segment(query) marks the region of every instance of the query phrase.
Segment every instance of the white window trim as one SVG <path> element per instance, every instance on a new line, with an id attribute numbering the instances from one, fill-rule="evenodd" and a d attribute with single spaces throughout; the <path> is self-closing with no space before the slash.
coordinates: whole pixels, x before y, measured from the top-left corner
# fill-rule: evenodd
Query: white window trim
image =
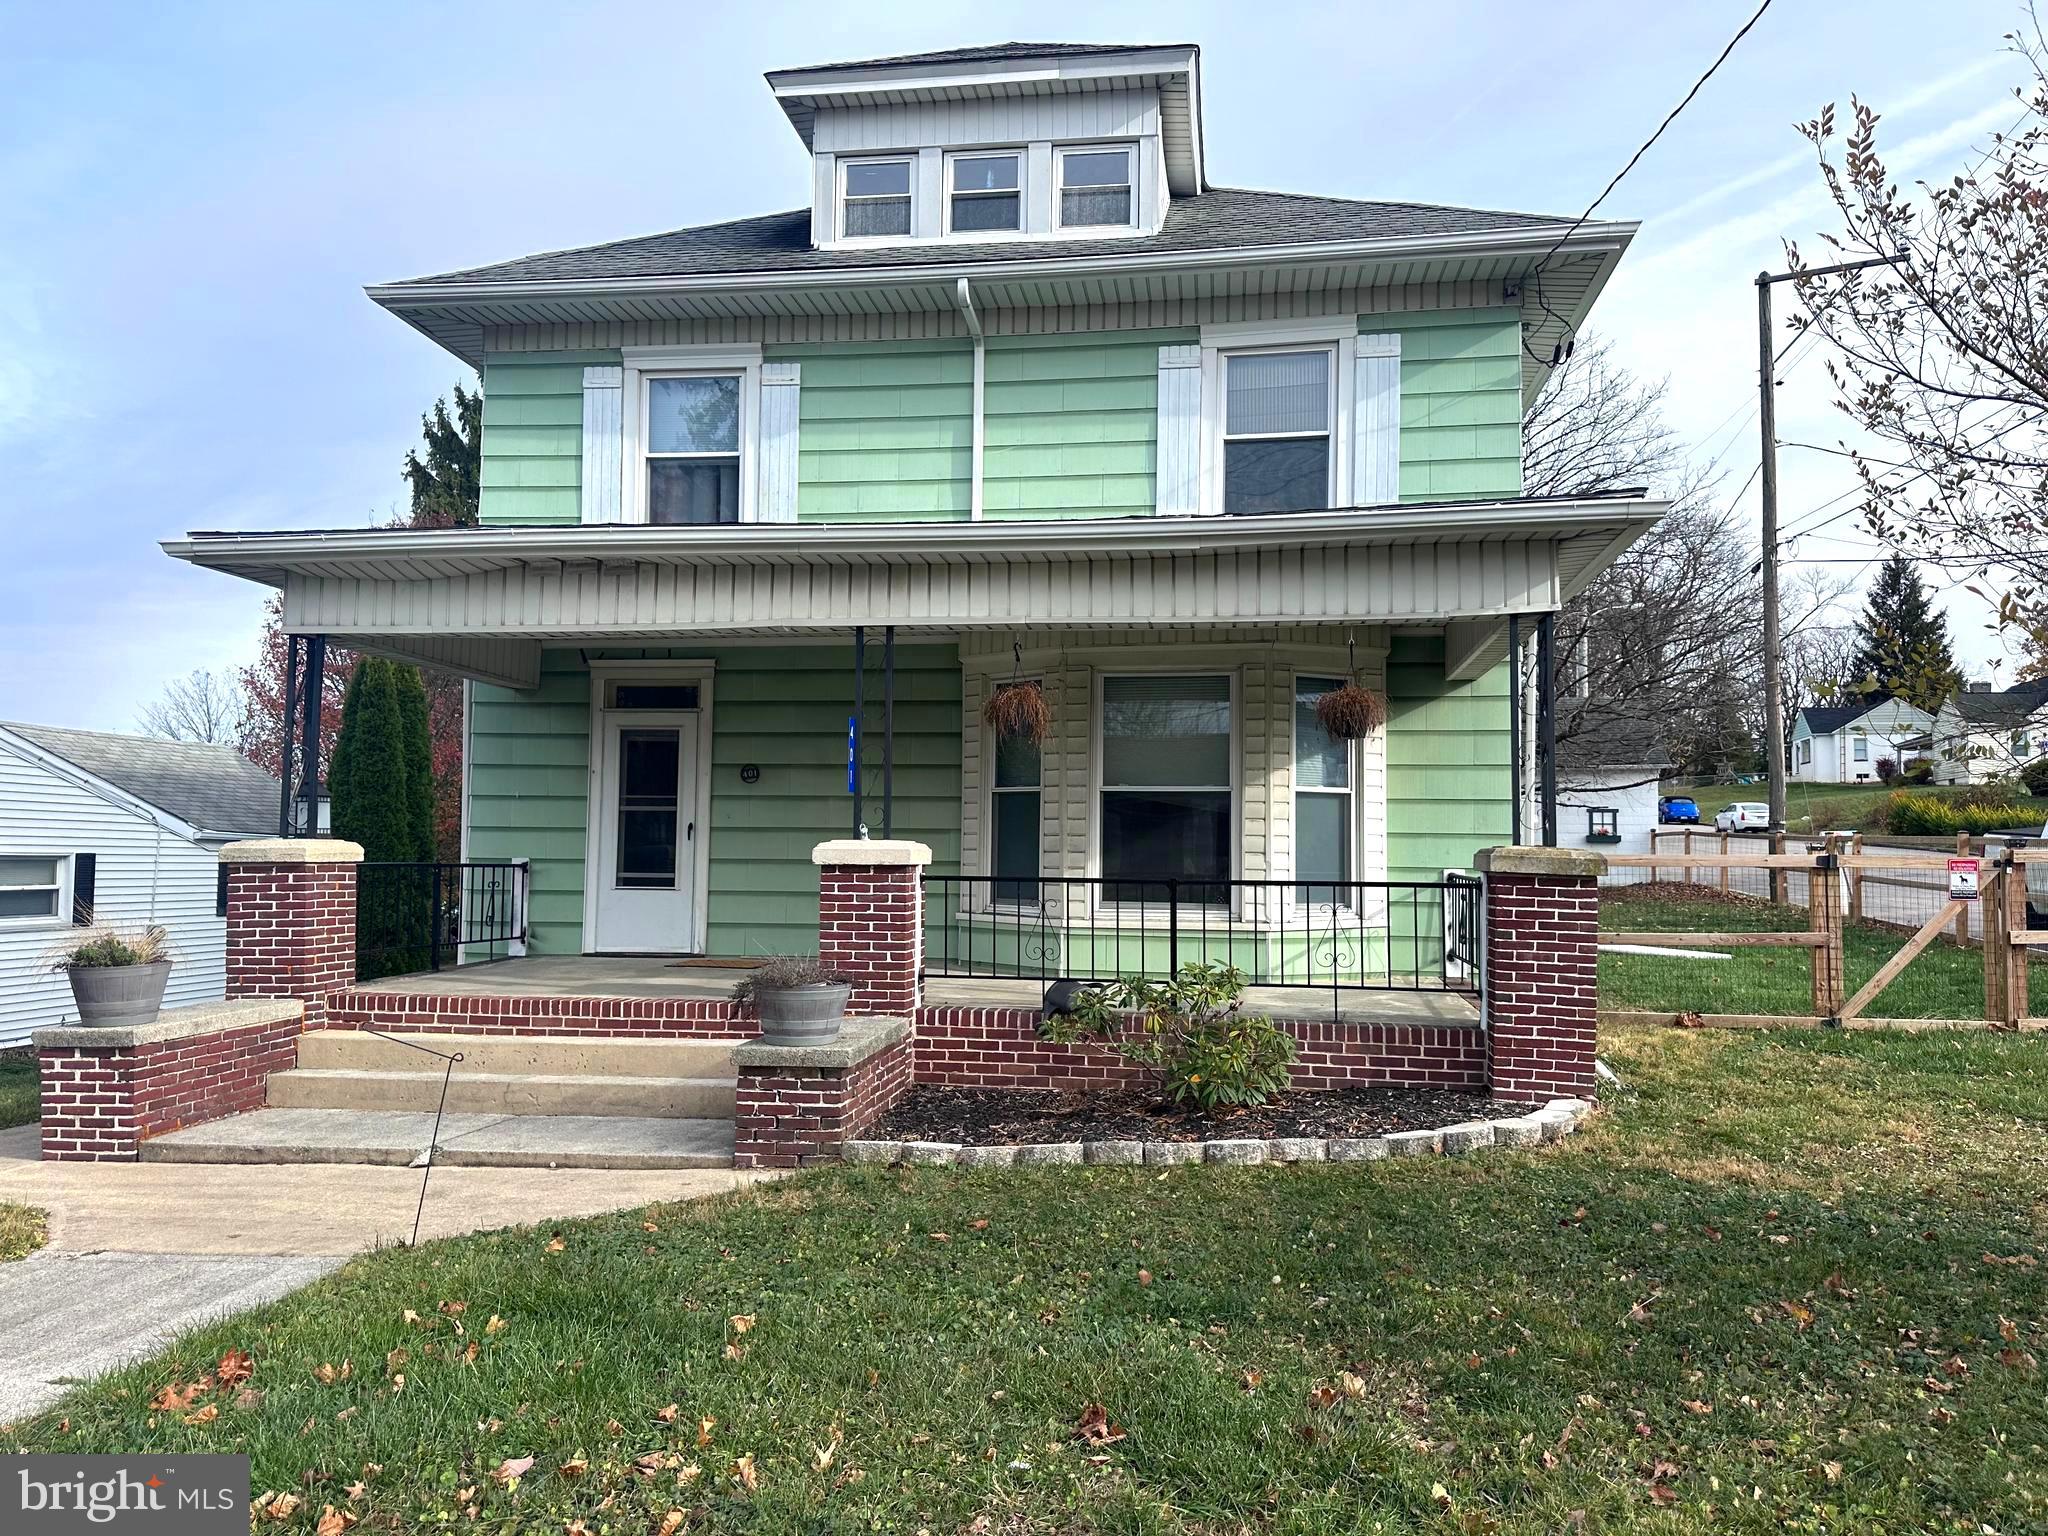
<path id="1" fill-rule="evenodd" d="M 986 148 L 949 149 L 945 153 L 941 189 L 942 199 L 941 226 L 943 238 L 969 242 L 1015 240 L 1028 236 L 1030 223 L 1030 196 L 1028 154 L 1025 146 L 998 146 Z M 1013 230 L 954 230 L 955 167 L 959 161 L 999 158 L 1013 158 L 1017 166 L 1018 226 Z M 960 195 L 983 198 L 1009 194 L 969 192 Z"/>
<path id="2" fill-rule="evenodd" d="M 1242 759 L 1243 755 L 1242 666 L 1189 664 L 1185 662 L 1159 664 L 1127 663 L 1118 658 L 1092 664 L 1088 729 L 1090 752 L 1086 873 L 1093 882 L 1103 880 L 1102 798 L 1106 790 L 1103 767 L 1105 682 L 1109 676 L 1227 676 L 1231 728 L 1228 751 L 1231 839 L 1230 880 L 1242 879 L 1244 864 Z M 1091 913 L 1116 915 L 1120 904 L 1104 900 L 1100 884 L 1087 887 Z M 1153 789 L 1184 789 L 1190 792 L 1213 792 L 1216 786 L 1144 786 Z"/>
<path id="3" fill-rule="evenodd" d="M 740 523 L 758 522 L 759 453 L 762 353 L 758 343 L 669 347 L 628 347 L 623 350 L 622 385 L 622 523 L 649 523 L 647 460 L 643 450 L 648 406 L 648 378 L 738 374 L 741 381 L 739 436 Z"/>
<path id="4" fill-rule="evenodd" d="M 1322 912 L 1335 909 L 1346 914 L 1356 911 L 1352 906 L 1326 902 L 1299 903 L 1295 895 L 1298 884 L 1311 883 L 1300 874 L 1298 856 L 1302 833 L 1298 805 L 1300 795 L 1342 795 L 1351 802 L 1347 830 L 1349 875 L 1344 883 L 1355 885 L 1364 882 L 1364 819 L 1362 814 L 1364 767 L 1364 741 L 1356 739 L 1345 742 L 1347 784 L 1343 791 L 1299 785 L 1300 746 L 1295 712 L 1304 679 L 1335 681 L 1341 686 L 1345 679 L 1344 672 L 1298 669 L 1291 673 L 1287 712 L 1289 743 L 1289 793 L 1295 797 L 1290 827 L 1289 874 L 1283 889 L 1284 910 Z"/>
<path id="5" fill-rule="evenodd" d="M 1099 233 L 1111 234 L 1138 230 L 1142 218 L 1139 156 L 1137 143 L 1133 141 L 1113 141 L 1101 143 L 1063 143 L 1052 146 L 1051 227 L 1056 232 L 1070 232 L 1078 235 Z M 1067 224 L 1063 218 L 1064 194 L 1063 165 L 1068 154 L 1108 153 L 1121 151 L 1126 155 L 1129 217 L 1124 224 Z"/>
<path id="6" fill-rule="evenodd" d="M 54 885 L 44 882 L 3 884 L 0 890 L 53 890 L 55 896 L 54 911 L 49 914 L 0 916 L 0 930 L 11 931 L 73 927 L 75 854 L 41 850 L 11 850 L 0 851 L 0 857 L 53 861 L 56 878 Z"/>
<path id="7" fill-rule="evenodd" d="M 836 243 L 855 245 L 886 245 L 903 243 L 915 238 L 918 224 L 918 152 L 913 150 L 837 157 L 834 172 L 833 227 Z M 908 230 L 902 234 L 853 236 L 846 232 L 847 170 L 855 165 L 904 164 L 907 169 Z"/>
<path id="8" fill-rule="evenodd" d="M 1225 359 L 1232 354 L 1302 350 L 1321 345 L 1333 350 L 1330 471 L 1328 507 L 1348 506 L 1351 498 L 1358 319 L 1350 314 L 1288 321 L 1232 322 L 1203 325 L 1201 334 L 1202 386 L 1200 512 L 1219 516 L 1224 510 Z"/>

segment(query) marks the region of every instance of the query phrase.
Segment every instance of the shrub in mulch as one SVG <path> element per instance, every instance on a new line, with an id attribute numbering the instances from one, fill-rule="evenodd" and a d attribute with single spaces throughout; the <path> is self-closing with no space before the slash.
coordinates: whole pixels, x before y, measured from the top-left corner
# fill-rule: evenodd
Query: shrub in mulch
<path id="1" fill-rule="evenodd" d="M 1722 890 L 1718 887 L 1677 881 L 1655 881 L 1605 887 L 1600 891 L 1603 902 L 1647 901 L 1689 905 L 1710 904 L 1759 909 L 1772 905 L 1766 897 L 1734 890 Z"/>

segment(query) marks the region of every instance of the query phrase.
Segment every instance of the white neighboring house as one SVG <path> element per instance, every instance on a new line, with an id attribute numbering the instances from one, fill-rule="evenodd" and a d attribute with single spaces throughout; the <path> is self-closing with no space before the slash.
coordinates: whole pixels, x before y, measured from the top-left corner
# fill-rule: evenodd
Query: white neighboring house
<path id="1" fill-rule="evenodd" d="M 1935 719 L 1927 711 L 1894 698 L 1869 704 L 1806 707 L 1799 711 L 1792 735 L 1788 778 L 1800 782 L 1827 783 L 1879 783 L 1878 761 L 1888 758 L 1901 769 L 1909 756 L 1905 743 L 1930 731 Z"/>
<path id="2" fill-rule="evenodd" d="M 1619 719 L 1595 722 L 1573 732 L 1558 744 L 1558 845 L 1606 853 L 1651 853 L 1651 833 L 1657 828 L 1662 775 L 1672 766 L 1657 729 L 1648 722 Z M 1648 878 L 1646 869 L 1614 870 L 1609 880 L 1622 883 Z"/>
<path id="3" fill-rule="evenodd" d="M 0 1048 L 24 1044 L 33 1030 L 74 1018 L 69 983 L 48 967 L 48 954 L 91 917 L 125 928 L 159 924 L 166 928 L 175 959 L 164 1001 L 169 1006 L 219 999 L 225 982 L 225 889 L 217 854 L 224 842 L 277 833 L 279 782 L 225 747 L 0 721 Z"/>
<path id="4" fill-rule="evenodd" d="M 1935 783 L 1967 784 L 2016 775 L 2026 764 L 2048 751 L 2048 678 L 1994 691 L 1980 684 L 1968 687 L 1945 703 L 1932 726 Z"/>

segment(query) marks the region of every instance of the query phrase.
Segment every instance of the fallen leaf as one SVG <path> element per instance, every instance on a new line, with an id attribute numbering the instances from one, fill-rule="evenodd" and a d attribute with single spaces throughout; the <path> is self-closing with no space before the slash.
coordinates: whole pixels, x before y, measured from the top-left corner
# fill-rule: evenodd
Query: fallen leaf
<path id="1" fill-rule="evenodd" d="M 1824 1461 L 1821 1465 L 1824 1476 L 1829 1483 L 1838 1483 L 1843 1475 L 1843 1464 L 1835 1461 Z"/>
<path id="2" fill-rule="evenodd" d="M 419 1325 L 422 1321 L 421 1315 L 411 1309 L 405 1309 L 402 1314 L 402 1322 L 408 1325 Z"/>
<path id="3" fill-rule="evenodd" d="M 185 1416 L 181 1422 L 189 1426 L 202 1427 L 215 1421 L 219 1416 L 219 1409 L 216 1404 L 208 1403 L 192 1414 Z"/>
<path id="4" fill-rule="evenodd" d="M 315 1380 L 324 1385 L 331 1385 L 341 1378 L 341 1372 L 331 1363 L 323 1362 L 320 1366 L 316 1367 L 313 1373 Z"/>
<path id="5" fill-rule="evenodd" d="M 735 1334 L 744 1334 L 749 1331 L 756 1325 L 756 1314 L 743 1314 L 730 1317 L 728 1322 Z"/>
<path id="6" fill-rule="evenodd" d="M 1148 1269 L 1140 1268 L 1137 1272 L 1137 1283 L 1142 1287 L 1149 1287 L 1152 1283 L 1152 1274 Z"/>
<path id="7" fill-rule="evenodd" d="M 231 1388 L 247 1380 L 253 1374 L 254 1362 L 252 1356 L 246 1351 L 230 1348 L 219 1358 L 214 1374 L 216 1379 L 223 1388 Z"/>
<path id="8" fill-rule="evenodd" d="M 2038 1262 L 2034 1256 L 2022 1253 L 2010 1256 L 1999 1256 L 1985 1251 L 1981 1256 L 1982 1262 L 1988 1265 L 2013 1266 L 2028 1268 L 2036 1267 Z"/>
<path id="9" fill-rule="evenodd" d="M 1998 1322 L 1998 1329 L 2001 1339 L 2008 1343 L 2016 1343 L 2019 1335 L 2018 1325 L 2010 1318 L 2000 1315 Z"/>
<path id="10" fill-rule="evenodd" d="M 836 1445 L 828 1444 L 814 1447 L 813 1459 L 815 1470 L 822 1473 L 828 1470 L 832 1463 L 836 1453 Z"/>
<path id="11" fill-rule="evenodd" d="M 260 1407 L 265 1397 L 265 1392 L 244 1386 L 234 1397 L 233 1404 L 238 1411 L 248 1412 Z"/>
<path id="12" fill-rule="evenodd" d="M 663 1517 L 656 1530 L 656 1536 L 675 1536 L 685 1523 L 687 1518 L 686 1513 L 679 1509 L 669 1509 Z"/>
<path id="13" fill-rule="evenodd" d="M 1240 1374 L 1240 1387 L 1247 1393 L 1256 1391 L 1262 1384 L 1264 1379 L 1262 1371 L 1251 1367 Z"/>
<path id="14" fill-rule="evenodd" d="M 175 1382 L 164 1387 L 150 1400 L 149 1407 L 151 1411 L 161 1413 L 180 1413 L 190 1407 L 203 1392 L 203 1387 L 197 1382 L 186 1385 Z"/>
<path id="15" fill-rule="evenodd" d="M 1662 1483 L 1652 1483 L 1649 1488 L 1649 1495 L 1653 1502 L 1660 1506 L 1669 1506 L 1677 1501 L 1678 1496 L 1675 1490 Z"/>
<path id="16" fill-rule="evenodd" d="M 703 1475 L 701 1466 L 693 1462 L 679 1468 L 676 1474 L 676 1486 L 681 1487 L 686 1487 L 697 1481 Z"/>
<path id="17" fill-rule="evenodd" d="M 1695 1011 L 1686 1011 L 1677 1014 L 1672 1021 L 1674 1027 L 1686 1029 L 1699 1029 L 1705 1027 L 1705 1021 L 1702 1015 Z"/>
<path id="18" fill-rule="evenodd" d="M 1798 1300 L 1782 1299 L 1778 1303 L 1778 1308 L 1792 1318 L 1798 1331 L 1805 1331 L 1814 1320 L 1814 1312 Z"/>
<path id="19" fill-rule="evenodd" d="M 680 1412 L 679 1404 L 673 1402 L 654 1412 L 654 1416 L 659 1422 L 673 1424 L 678 1417 Z"/>
<path id="20" fill-rule="evenodd" d="M 576 1480 L 585 1475 L 589 1468 L 588 1458 L 579 1449 L 571 1458 L 557 1467 L 557 1474 L 567 1480 Z"/>
<path id="21" fill-rule="evenodd" d="M 2032 1370 L 2037 1364 L 2036 1357 L 2029 1352 L 2013 1347 L 2008 1347 L 2000 1350 L 1997 1357 L 2001 1364 L 2012 1369 Z"/>
<path id="22" fill-rule="evenodd" d="M 493 1314 L 487 1321 L 484 1331 L 487 1335 L 494 1335 L 504 1330 L 508 1325 L 500 1316 Z"/>
<path id="23" fill-rule="evenodd" d="M 339 1512 L 331 1505 L 325 1505 L 316 1523 L 315 1536 L 339 1536 L 357 1522 L 357 1517 L 351 1513 Z"/>
<path id="24" fill-rule="evenodd" d="M 366 1493 L 366 1485 L 361 1479 L 344 1487 L 343 1492 L 350 1501 L 360 1500 Z"/>
<path id="25" fill-rule="evenodd" d="M 696 1445 L 700 1448 L 710 1447 L 712 1441 L 712 1431 L 718 1422 L 714 1417 L 707 1416 L 700 1419 L 696 1436 Z"/>
<path id="26" fill-rule="evenodd" d="M 300 1507 L 302 1502 L 298 1496 L 288 1493 L 265 1494 L 259 1505 L 265 1518 L 281 1523 L 290 1520 Z"/>
<path id="27" fill-rule="evenodd" d="M 951 1237 L 949 1233 L 941 1231 L 936 1231 L 928 1233 L 928 1238 L 933 1241 L 947 1243 L 951 1242 Z"/>
<path id="28" fill-rule="evenodd" d="M 990 1225 L 989 1219 L 984 1218 L 974 1220 L 971 1224 L 972 1230 L 979 1231 L 983 1231 L 988 1229 Z"/>
<path id="29" fill-rule="evenodd" d="M 759 1490 L 759 1477 L 753 1452 L 748 1452 L 739 1457 L 734 1463 L 733 1474 L 740 1486 L 750 1492 Z"/>
<path id="30" fill-rule="evenodd" d="M 1075 1438 L 1091 1445 L 1105 1445 L 1115 1443 L 1125 1438 L 1124 1430 L 1108 1418 L 1106 1407 L 1099 1403 L 1092 1403 L 1085 1406 L 1075 1431 Z"/>
<path id="31" fill-rule="evenodd" d="M 511 1487 L 533 1467 L 535 1458 L 531 1456 L 513 1458 L 505 1458 L 490 1474 L 494 1482 L 503 1487 Z"/>
<path id="32" fill-rule="evenodd" d="M 549 1253 L 559 1253 L 565 1251 L 566 1245 L 563 1239 L 558 1236 L 551 1239 L 549 1243 L 545 1245 L 545 1251 Z"/>
<path id="33" fill-rule="evenodd" d="M 734 1362 L 743 1361 L 747 1352 L 747 1346 L 734 1343 L 729 1343 L 724 1346 L 723 1355 L 726 1360 Z"/>
<path id="34" fill-rule="evenodd" d="M 1710 1415 L 1714 1410 L 1712 1404 L 1696 1399 L 1682 1400 L 1681 1405 L 1687 1412 L 1696 1415 Z"/>

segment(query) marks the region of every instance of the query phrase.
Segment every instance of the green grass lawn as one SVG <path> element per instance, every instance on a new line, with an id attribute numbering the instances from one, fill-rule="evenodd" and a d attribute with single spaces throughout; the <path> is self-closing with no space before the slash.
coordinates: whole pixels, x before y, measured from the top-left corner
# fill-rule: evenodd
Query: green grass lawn
<path id="1" fill-rule="evenodd" d="M 0 1054 L 0 1129 L 36 1121 L 39 1115 L 39 1080 L 37 1064 L 32 1052 Z"/>
<path id="2" fill-rule="evenodd" d="M 37 1208 L 16 1204 L 0 1202 L 0 1263 L 23 1258 L 44 1246 L 47 1241 L 47 1213 Z"/>
<path id="3" fill-rule="evenodd" d="M 304 1501 L 269 1531 L 309 1531 L 327 1505 L 372 1531 L 1077 1533 L 1594 1532 L 2032 1531 L 2048 1520 L 2048 1409 L 2037 1359 L 2048 1351 L 2048 1057 L 2038 1036 L 1640 1030 L 1605 1043 L 1628 1088 L 1582 1135 L 1555 1147 L 1462 1160 L 1253 1169 L 831 1170 L 717 1202 L 454 1240 L 360 1258 L 318 1285 L 85 1387 L 8 1438 L 18 1448 L 69 1452 L 247 1450 L 258 1487 Z M 190 1389 L 230 1349 L 254 1357 L 247 1383 Z"/>
<path id="4" fill-rule="evenodd" d="M 1607 1008 L 1735 1014 L 1809 1015 L 1812 1010 L 1810 952 L 1802 948 L 1735 948 L 1726 960 L 1605 954 L 1599 957 L 1600 1003 Z M 1685 899 L 1603 893 L 1600 924 L 1610 930 L 1703 932 L 1805 930 L 1810 922 L 1806 910 L 1743 897 Z M 1944 937 L 1927 946 L 1870 1005 L 1867 1017 L 1983 1019 L 1983 954 Z M 1850 924 L 1844 929 L 1844 977 L 1851 996 L 1911 937 L 1903 930 L 1870 924 Z M 2048 1012 L 2048 967 L 2030 967 L 2031 1016 Z"/>
<path id="5" fill-rule="evenodd" d="M 1793 781 L 1787 785 L 1787 826 L 1794 831 L 1837 830 L 1879 831 L 1881 827 L 1880 807 L 1896 787 L 1813 784 Z M 1739 795 L 1731 791 L 1725 799 L 1708 800 L 1722 791 L 1700 791 L 1699 803 L 1704 824 L 1711 826 L 1712 814 L 1734 799 L 1744 796 L 1761 799 L 1764 793 L 1759 785 L 1753 795 L 1746 785 Z M 2024 809 L 2023 823 L 2038 830 L 2048 818 L 2048 800 L 2021 795 L 2016 795 L 2014 803 Z M 1912 786 L 1916 793 L 1926 793 L 1938 799 L 1952 798 L 1963 791 L 1953 786 Z"/>

